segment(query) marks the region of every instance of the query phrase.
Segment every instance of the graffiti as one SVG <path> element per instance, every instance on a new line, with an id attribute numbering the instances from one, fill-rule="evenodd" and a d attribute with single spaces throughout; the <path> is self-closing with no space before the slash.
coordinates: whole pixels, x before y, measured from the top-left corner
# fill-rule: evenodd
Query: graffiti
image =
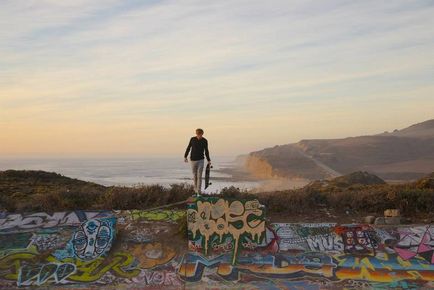
<path id="1" fill-rule="evenodd" d="M 31 238 L 32 234 L 30 233 L 18 233 L 14 234 L 0 234 L 0 252 L 16 249 L 24 249 L 28 247 L 30 238 Z"/>
<path id="2" fill-rule="evenodd" d="M 417 255 L 424 259 L 429 263 L 434 264 L 434 226 L 421 226 L 423 227 L 418 227 L 403 229 L 399 230 L 400 239 L 394 248 L 396 252 L 402 259 L 407 260 L 414 257 Z"/>
<path id="3" fill-rule="evenodd" d="M 212 259 L 208 259 L 197 253 L 187 255 L 184 260 L 179 270 L 179 275 L 183 280 L 191 282 L 196 282 L 201 280 L 206 270 L 215 269 L 215 273 L 221 278 L 228 281 L 240 281 L 240 273 L 249 274 L 259 277 L 278 279 L 314 278 L 319 277 L 326 278 L 332 281 L 359 280 L 375 282 L 389 283 L 404 280 L 413 280 L 434 281 L 434 267 L 428 266 L 420 260 L 413 260 L 409 263 L 394 255 L 382 259 L 370 256 L 363 258 L 359 258 L 345 254 L 345 255 L 333 258 L 325 254 L 311 252 L 293 256 L 285 254 L 278 254 L 274 255 L 239 257 L 237 265 L 232 265 L 230 256 L 226 255 L 222 255 Z"/>
<path id="4" fill-rule="evenodd" d="M 434 284 L 434 267 L 429 260 L 418 254 L 406 259 L 397 254 L 394 249 L 399 246 L 404 247 L 403 238 L 410 238 L 403 233 L 417 235 L 412 237 L 412 242 L 407 242 L 406 246 L 419 247 L 422 241 L 429 245 L 430 237 L 425 236 L 430 233 L 428 227 L 414 231 L 408 231 L 413 228 L 386 228 L 377 229 L 367 225 L 306 224 L 271 224 L 266 237 L 267 242 L 272 244 L 275 237 L 279 246 L 277 252 L 270 251 L 253 243 L 245 243 L 237 258 L 237 263 L 233 265 L 231 254 L 223 251 L 217 256 L 206 257 L 196 252 L 191 252 L 185 255 L 178 273 L 182 280 L 191 283 L 197 283 L 211 278 L 214 284 L 221 280 L 233 282 L 256 287 L 261 279 L 271 279 L 272 283 L 269 288 L 287 289 L 293 280 L 302 279 L 310 282 L 312 287 L 319 289 L 323 287 L 330 289 L 339 288 L 357 289 L 361 288 L 389 289 L 399 287 L 422 288 Z M 190 241 L 194 246 L 201 246 Z"/>
<path id="5" fill-rule="evenodd" d="M 395 254 L 391 255 L 385 254 L 381 257 L 375 257 L 371 256 L 361 257 L 345 254 L 341 256 L 335 256 L 334 258 L 338 263 L 338 268 L 335 274 L 337 279 L 342 280 L 346 280 L 350 279 L 389 283 L 402 280 L 411 280 L 434 281 L 434 266 L 428 264 L 422 259 L 413 259 L 405 261 Z"/>
<path id="6" fill-rule="evenodd" d="M 335 224 L 289 224 L 277 223 L 275 224 L 271 224 L 272 229 L 274 230 L 279 238 L 278 241 L 280 251 L 288 251 L 292 250 L 309 251 L 334 252 L 341 252 L 344 248 L 342 237 L 334 233 Z"/>
<path id="7" fill-rule="evenodd" d="M 35 213 L 27 215 L 17 214 L 6 214 L 4 217 L 0 218 L 0 229 L 1 231 L 17 229 L 26 229 L 45 228 L 49 228 L 61 226 L 71 226 L 80 224 L 82 221 L 94 218 L 107 217 L 112 213 L 104 211 L 100 212 L 86 211 L 76 211 L 74 212 L 56 212 L 51 215 L 43 212 L 39 213 Z"/>
<path id="8" fill-rule="evenodd" d="M 51 279 L 53 279 L 55 284 L 61 284 L 66 283 L 66 279 L 76 271 L 75 265 L 71 263 L 46 263 L 48 264 L 36 265 L 25 265 L 19 270 L 17 282 L 17 286 L 27 286 L 34 285 L 38 286 L 42 285 Z"/>
<path id="9" fill-rule="evenodd" d="M 22 266 L 26 264 L 33 264 L 37 257 L 37 253 L 31 252 L 20 252 L 6 255 L 0 259 L 0 277 L 4 279 L 10 280 L 17 281 L 19 272 Z"/>
<path id="10" fill-rule="evenodd" d="M 60 260 L 71 257 L 75 257 L 84 260 L 92 260 L 109 252 L 115 235 L 115 218 L 106 218 L 104 219 L 92 219 L 84 222 L 77 228 L 65 249 L 56 250 L 53 254 L 56 258 Z"/>
<path id="11" fill-rule="evenodd" d="M 202 243 L 202 239 L 200 239 L 195 241 L 189 240 L 188 243 L 188 249 L 193 252 L 202 252 L 203 250 Z"/>
<path id="12" fill-rule="evenodd" d="M 157 237 L 157 242 L 159 237 L 164 236 L 171 236 L 173 232 L 179 228 L 177 226 L 171 223 L 161 222 L 144 222 L 146 223 L 141 223 L 137 224 L 135 223 L 131 223 L 126 224 L 123 228 L 123 232 L 125 241 L 129 241 L 137 243 L 145 243 L 154 241 Z"/>
<path id="13" fill-rule="evenodd" d="M 66 282 L 66 278 L 70 282 L 93 282 L 102 278 L 108 271 L 117 277 L 126 278 L 132 278 L 136 276 L 140 273 L 140 269 L 134 266 L 134 257 L 127 253 L 117 252 L 109 259 L 100 257 L 92 261 L 84 261 L 77 259 L 69 258 L 62 261 L 57 260 L 54 256 L 48 256 L 45 261 L 50 265 L 71 264 L 75 265 L 75 271 L 67 276 L 58 275 L 58 272 L 54 273 L 58 276 L 51 276 L 44 280 L 46 283 L 49 278 L 54 278 L 53 282 L 59 281 Z M 41 267 L 39 263 L 35 263 L 39 254 L 31 252 L 20 252 L 5 256 L 0 261 L 0 278 L 25 281 L 32 280 L 38 281 L 37 278 L 28 279 L 24 277 L 36 277 L 36 274 L 32 276 L 31 274 Z M 53 269 L 53 265 L 44 269 Z M 56 278 L 62 277 L 62 279 L 55 279 Z M 39 278 L 40 282 L 44 279 Z M 45 273 L 41 278 L 46 276 Z"/>
<path id="14" fill-rule="evenodd" d="M 36 216 L 46 218 L 44 222 L 33 223 L 31 228 L 29 222 L 11 224 L 12 219 L 18 221 L 18 217 L 12 218 L 10 214 L 3 214 L 2 218 L 9 219 L 8 229 L 0 230 L 0 287 L 13 288 L 14 282 L 18 287 L 33 286 L 65 285 L 74 285 L 82 287 L 89 283 L 96 283 L 100 285 L 118 283 L 137 283 L 141 282 L 150 287 L 179 287 L 182 283 L 177 277 L 175 268 L 178 267 L 177 252 L 174 248 L 159 242 L 144 242 L 139 235 L 146 235 L 158 240 L 162 234 L 167 235 L 173 232 L 177 226 L 171 222 L 159 221 L 155 222 L 125 223 L 121 226 L 123 233 L 118 246 L 125 251 L 112 250 L 112 246 L 115 242 L 116 224 L 116 216 L 102 212 L 89 215 L 99 217 L 87 219 L 84 214 L 80 217 L 76 214 L 54 213 L 50 215 L 35 214 L 23 215 L 23 219 Z M 23 223 L 29 227 L 22 227 Z"/>
<path id="15" fill-rule="evenodd" d="M 375 256 L 375 249 L 377 248 L 378 244 L 375 231 L 369 226 L 364 226 L 354 225 L 352 226 L 340 226 L 335 228 L 336 233 L 341 236 L 344 244 L 344 248 L 345 252 L 353 254 L 369 254 Z"/>
<path id="16" fill-rule="evenodd" d="M 150 269 L 167 263 L 175 257 L 176 253 L 174 249 L 170 247 L 162 245 L 161 243 L 148 243 L 146 244 L 142 244 L 134 245 L 129 251 L 133 256 L 137 257 L 139 262 L 139 266 L 144 269 Z"/>
<path id="17" fill-rule="evenodd" d="M 194 203 L 189 205 L 187 213 L 187 218 L 189 234 L 189 240 L 201 240 L 202 247 L 207 255 L 210 244 L 211 238 L 218 237 L 222 242 L 227 237 L 233 238 L 233 256 L 232 263 L 235 263 L 239 247 L 242 243 L 241 239 L 248 237 L 255 241 L 261 240 L 265 235 L 265 231 L 264 210 L 257 200 L 250 200 L 243 203 L 237 200 L 233 201 L 216 198 L 200 198 Z"/>
<path id="18" fill-rule="evenodd" d="M 365 255 L 367 254 L 375 256 L 376 250 L 383 237 L 389 241 L 394 238 L 387 234 L 383 231 L 377 235 L 376 231 L 369 226 L 363 225 L 346 225 L 338 226 L 334 224 L 326 224 L 322 225 L 314 224 L 271 224 L 279 237 L 279 249 L 282 251 L 296 250 L 307 251 L 305 250 L 335 253 L 345 252 L 357 255 Z"/>
<path id="19" fill-rule="evenodd" d="M 226 237 L 222 239 L 221 239 L 217 236 L 213 236 L 210 240 L 209 244 L 213 250 L 213 252 L 218 254 L 221 253 L 230 252 L 234 250 L 233 239 L 230 237 Z M 244 246 L 248 247 L 249 246 L 249 242 L 243 242 L 243 248 Z"/>
<path id="20" fill-rule="evenodd" d="M 241 272 L 258 276 L 284 279 L 308 276 L 316 277 L 315 276 L 333 277 L 333 270 L 336 266 L 333 261 L 329 256 L 319 253 L 308 253 L 294 256 L 286 255 L 258 255 L 239 257 L 238 265 L 232 265 L 231 257 L 227 255 L 222 255 L 212 259 L 208 259 L 197 253 L 191 254 L 185 256 L 182 264 L 179 270 L 180 277 L 186 281 L 193 282 L 200 281 L 206 269 L 216 268 L 216 274 L 228 281 L 239 281 Z"/>
<path id="21" fill-rule="evenodd" d="M 186 214 L 184 210 L 154 210 L 150 211 L 138 210 L 131 210 L 130 213 L 132 219 L 135 220 L 161 221 L 171 222 L 175 222 L 182 218 Z"/>
<path id="22" fill-rule="evenodd" d="M 337 224 L 331 223 L 326 223 L 322 224 L 314 223 L 309 223 L 305 224 L 293 224 L 293 228 L 296 233 L 301 237 L 306 237 L 322 235 L 329 235 L 331 234 L 333 229 L 336 225 Z"/>
<path id="23" fill-rule="evenodd" d="M 271 228 L 267 226 L 265 234 L 265 238 L 260 241 L 257 241 L 250 239 L 247 235 L 242 242 L 243 249 L 247 251 L 261 251 L 265 253 L 274 253 L 278 252 L 279 248 L 278 243 L 279 237 L 278 237 L 276 232 Z"/>
<path id="24" fill-rule="evenodd" d="M 342 251 L 344 248 L 344 246 L 341 238 L 337 236 L 330 235 L 328 236 L 314 236 L 311 238 L 306 238 L 306 240 L 310 249 L 310 250 L 315 251 L 325 252 L 330 251 Z"/>
<path id="25" fill-rule="evenodd" d="M 113 240 L 114 232 L 113 225 L 110 221 L 99 219 L 101 220 L 93 219 L 87 221 L 81 225 L 80 229 L 75 233 L 72 241 L 74 253 L 77 257 L 83 260 L 92 260 L 106 252 L 108 252 L 111 246 Z"/>
<path id="26" fill-rule="evenodd" d="M 178 273 L 182 279 L 188 282 L 196 282 L 201 280 L 206 268 L 207 269 L 211 269 L 216 268 L 218 275 L 228 281 L 235 281 L 239 280 L 238 274 L 233 271 L 234 267 L 232 266 L 231 259 L 228 255 L 221 255 L 217 257 L 212 259 L 208 259 L 200 254 L 198 253 L 189 253 L 185 255 Z"/>
<path id="27" fill-rule="evenodd" d="M 58 234 L 44 234 L 42 235 L 35 235 L 31 237 L 31 244 L 36 246 L 39 252 L 44 252 L 50 250 L 55 249 L 62 245 L 62 243 L 61 239 Z"/>
<path id="28" fill-rule="evenodd" d="M 130 279 L 137 276 L 140 272 L 140 270 L 135 264 L 135 258 L 131 254 L 122 252 L 113 253 L 113 257 L 109 259 L 100 257 L 92 261 L 88 261 L 76 260 L 75 262 L 77 269 L 76 273 L 69 277 L 70 280 L 76 282 L 92 282 L 99 281 L 105 274 L 110 273 L 116 277 Z M 71 262 L 73 260 L 70 258 Z"/>
<path id="29" fill-rule="evenodd" d="M 133 278 L 132 281 L 141 285 L 152 286 L 181 286 L 182 284 L 175 273 L 171 271 L 167 271 L 163 270 L 164 271 L 142 271 L 138 276 Z"/>
<path id="30" fill-rule="evenodd" d="M 240 289 L 434 289 L 433 237 L 434 230 L 432 225 L 416 226 L 386 226 L 378 228 L 372 225 L 321 223 L 296 224 L 280 223 L 265 225 L 265 212 L 257 200 L 238 201 L 202 196 L 189 205 L 186 214 L 188 222 L 188 240 L 179 234 L 179 221 L 183 215 L 173 211 L 150 211 L 88 212 L 43 213 L 18 215 L 0 212 L 0 288 L 11 289 L 20 287 L 71 288 L 115 287 L 133 289 L 221 289 L 226 287 Z"/>

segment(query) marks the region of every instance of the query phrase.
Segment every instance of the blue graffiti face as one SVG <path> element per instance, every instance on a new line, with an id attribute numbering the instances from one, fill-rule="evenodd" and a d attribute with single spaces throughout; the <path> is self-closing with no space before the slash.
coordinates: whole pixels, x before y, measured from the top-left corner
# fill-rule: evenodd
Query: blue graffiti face
<path id="1" fill-rule="evenodd" d="M 79 230 L 74 234 L 73 241 L 73 247 L 75 255 L 79 258 L 83 260 L 91 260 L 97 258 L 110 249 L 112 243 L 113 237 L 111 225 L 107 221 L 95 220 L 89 220 L 82 224 Z"/>

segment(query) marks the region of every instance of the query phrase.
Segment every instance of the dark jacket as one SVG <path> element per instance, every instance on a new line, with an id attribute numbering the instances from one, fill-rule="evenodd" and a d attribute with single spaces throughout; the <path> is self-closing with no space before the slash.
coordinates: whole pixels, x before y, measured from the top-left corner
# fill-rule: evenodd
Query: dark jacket
<path id="1" fill-rule="evenodd" d="M 208 146 L 208 142 L 205 138 L 201 138 L 200 140 L 196 137 L 192 137 L 190 140 L 185 152 L 184 157 L 187 158 L 191 148 L 191 152 L 190 159 L 193 161 L 203 160 L 204 158 L 204 152 L 205 154 L 207 161 L 211 161 L 209 154 Z"/>

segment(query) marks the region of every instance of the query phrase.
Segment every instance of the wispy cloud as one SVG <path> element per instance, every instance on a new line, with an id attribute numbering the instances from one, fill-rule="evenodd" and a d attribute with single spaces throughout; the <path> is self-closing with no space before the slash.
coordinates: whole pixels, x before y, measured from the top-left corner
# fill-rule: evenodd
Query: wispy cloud
<path id="1" fill-rule="evenodd" d="M 237 153 L 265 146 L 312 137 L 332 137 L 381 131 L 391 126 L 401 126 L 432 117 L 434 65 L 434 5 L 432 1 L 257 1 L 127 1 L 117 0 L 39 1 L 0 1 L 0 128 L 6 135 L 0 153 L 100 152 L 101 139 L 116 145 L 106 147 L 107 152 L 141 152 L 149 154 L 176 153 L 194 128 L 200 126 L 208 128 L 219 154 Z M 171 134 L 177 140 L 165 147 L 146 145 L 137 141 L 152 136 L 162 137 Z M 74 139 L 75 149 L 48 139 L 50 132 L 60 132 Z M 226 144 L 229 127 L 241 136 L 232 147 Z M 46 137 L 42 140 L 36 136 L 43 131 Z M 403 106 L 412 109 L 402 111 Z"/>

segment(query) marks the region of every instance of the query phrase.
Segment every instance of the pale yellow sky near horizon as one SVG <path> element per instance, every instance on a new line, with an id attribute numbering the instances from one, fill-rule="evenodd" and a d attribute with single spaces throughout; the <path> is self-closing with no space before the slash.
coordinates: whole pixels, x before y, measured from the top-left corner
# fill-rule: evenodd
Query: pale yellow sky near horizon
<path id="1" fill-rule="evenodd" d="M 344 137 L 378 133 L 404 127 L 434 118 L 434 4 L 424 1 L 393 1 L 386 3 L 331 1 L 316 2 L 298 1 L 157 1 L 142 3 L 116 0 L 100 1 L 41 1 L 13 1 L 0 3 L 0 156 L 134 156 L 181 156 L 196 127 L 203 127 L 213 155 L 236 155 L 280 144 L 296 142 L 302 139 Z"/>

